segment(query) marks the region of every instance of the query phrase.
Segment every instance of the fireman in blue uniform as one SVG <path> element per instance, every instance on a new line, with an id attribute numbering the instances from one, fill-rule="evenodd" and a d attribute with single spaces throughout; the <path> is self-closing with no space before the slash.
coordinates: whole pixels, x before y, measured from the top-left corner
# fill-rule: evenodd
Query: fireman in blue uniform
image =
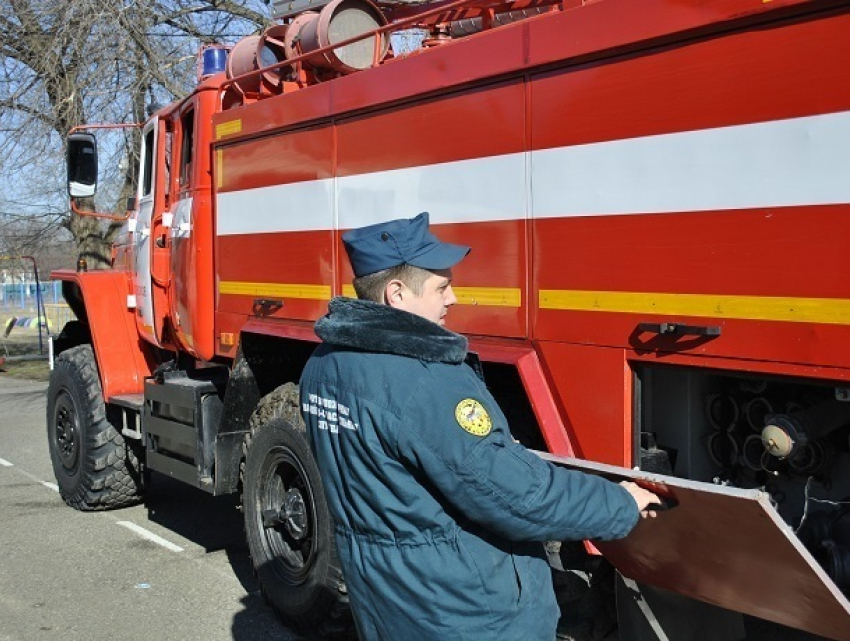
<path id="1" fill-rule="evenodd" d="M 354 271 L 358 299 L 335 298 L 314 329 L 324 342 L 309 360 L 301 378 L 301 406 L 336 527 L 336 542 L 360 639 L 434 639 L 553 640 L 559 615 L 543 545 L 546 540 L 614 539 L 626 536 L 656 496 L 632 484 L 617 484 L 547 463 L 511 439 L 506 420 L 475 368 L 464 337 L 443 328 L 444 317 L 454 301 L 450 270 L 470 249 L 441 242 L 428 230 L 428 214 L 349 231 L 342 237 Z"/>

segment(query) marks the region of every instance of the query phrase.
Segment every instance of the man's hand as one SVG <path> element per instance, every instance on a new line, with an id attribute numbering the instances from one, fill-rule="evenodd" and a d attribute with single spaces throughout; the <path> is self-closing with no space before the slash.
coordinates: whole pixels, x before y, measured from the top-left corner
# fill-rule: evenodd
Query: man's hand
<path id="1" fill-rule="evenodd" d="M 619 484 L 625 488 L 636 502 L 642 518 L 655 517 L 656 511 L 647 510 L 647 506 L 654 504 L 661 504 L 662 500 L 657 496 L 651 492 L 642 488 L 633 482 L 623 481 Z"/>

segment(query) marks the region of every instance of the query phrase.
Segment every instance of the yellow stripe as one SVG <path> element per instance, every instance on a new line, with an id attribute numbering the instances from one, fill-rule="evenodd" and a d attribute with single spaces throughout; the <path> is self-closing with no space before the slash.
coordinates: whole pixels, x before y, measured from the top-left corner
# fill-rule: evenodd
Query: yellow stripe
<path id="1" fill-rule="evenodd" d="M 219 149 L 216 152 L 216 188 L 219 189 L 223 186 L 223 150 Z"/>
<path id="2" fill-rule="evenodd" d="M 680 316 L 694 316 L 718 318 L 837 324 L 850 324 L 850 300 L 845 299 L 712 295 L 629 292 L 568 290 L 539 290 L 539 306 L 543 309 L 610 312 Z"/>
<path id="3" fill-rule="evenodd" d="M 521 290 L 517 288 L 462 287 L 457 287 L 453 286 L 452 288 L 458 299 L 458 304 L 469 305 L 515 307 L 521 307 Z"/>
<path id="4" fill-rule="evenodd" d="M 844 299 L 743 296 L 568 290 L 539 290 L 539 307 L 544 309 L 609 312 L 679 316 L 817 323 L 850 325 L 850 300 Z M 260 283 L 225 281 L 219 284 L 219 293 L 274 298 L 293 298 L 319 300 L 330 300 L 332 287 L 323 285 Z M 521 290 L 516 288 L 453 287 L 459 304 L 468 305 L 521 307 Z M 357 296 L 352 285 L 344 285 L 342 293 L 349 298 Z"/>
<path id="5" fill-rule="evenodd" d="M 215 129 L 216 133 L 216 139 L 219 140 L 228 135 L 240 133 L 242 129 L 242 123 L 241 119 L 234 120 L 218 124 Z"/>
<path id="6" fill-rule="evenodd" d="M 452 288 L 458 299 L 458 304 L 467 305 L 494 306 L 521 307 L 521 290 L 517 288 L 453 287 Z M 344 285 L 342 291 L 343 296 L 356 297 L 355 289 L 350 285 Z"/>
<path id="7" fill-rule="evenodd" d="M 223 281 L 219 285 L 219 293 L 283 299 L 290 298 L 320 300 L 331 300 L 331 287 L 324 285 L 296 284 L 262 283 Z"/>

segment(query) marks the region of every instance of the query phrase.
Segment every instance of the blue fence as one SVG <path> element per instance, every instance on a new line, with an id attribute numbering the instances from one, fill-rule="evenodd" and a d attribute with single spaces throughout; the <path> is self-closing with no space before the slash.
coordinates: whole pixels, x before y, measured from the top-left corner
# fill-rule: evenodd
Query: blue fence
<path id="1" fill-rule="evenodd" d="M 36 285 L 34 281 L 30 283 L 6 283 L 0 284 L 0 309 L 36 309 Z M 61 291 L 61 281 L 49 281 L 40 283 L 42 303 L 55 305 L 63 302 Z"/>
<path id="2" fill-rule="evenodd" d="M 7 336 L 14 328 L 21 328 L 16 332 L 31 330 L 46 330 L 48 334 L 60 331 L 66 323 L 74 319 L 74 315 L 61 296 L 61 281 L 49 281 L 39 284 L 41 301 L 36 296 L 37 289 L 35 283 L 0 284 L 0 337 L 5 332 Z"/>

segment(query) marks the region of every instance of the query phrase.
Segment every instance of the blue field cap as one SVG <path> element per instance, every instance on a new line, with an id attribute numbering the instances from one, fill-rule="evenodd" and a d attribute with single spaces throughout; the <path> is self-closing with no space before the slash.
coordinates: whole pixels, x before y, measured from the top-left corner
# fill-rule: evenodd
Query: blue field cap
<path id="1" fill-rule="evenodd" d="M 359 277 L 404 264 L 408 264 L 428 270 L 448 269 L 462 260 L 470 252 L 470 247 L 442 242 L 429 231 L 429 214 L 424 212 L 411 219 L 398 219 L 351 230 L 341 236 L 355 275 Z"/>

